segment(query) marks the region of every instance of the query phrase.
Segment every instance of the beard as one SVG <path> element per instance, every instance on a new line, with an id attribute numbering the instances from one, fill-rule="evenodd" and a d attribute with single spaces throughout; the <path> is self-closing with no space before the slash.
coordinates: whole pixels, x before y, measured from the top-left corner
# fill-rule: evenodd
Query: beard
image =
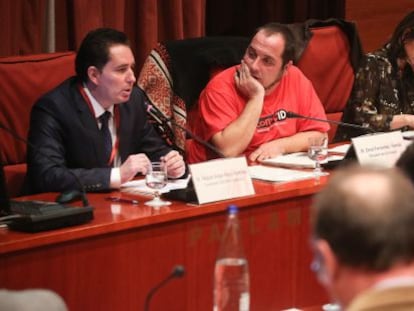
<path id="1" fill-rule="evenodd" d="M 267 91 L 271 89 L 278 83 L 279 83 L 282 78 L 283 75 L 285 71 L 285 69 L 281 69 L 283 70 L 280 70 L 276 77 L 272 82 L 265 86 L 264 84 L 263 86 L 266 92 Z"/>

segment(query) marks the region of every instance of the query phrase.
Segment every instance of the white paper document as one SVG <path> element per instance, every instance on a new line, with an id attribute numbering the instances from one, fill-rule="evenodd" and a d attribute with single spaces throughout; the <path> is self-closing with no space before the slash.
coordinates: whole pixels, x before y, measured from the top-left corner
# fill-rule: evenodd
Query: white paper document
<path id="1" fill-rule="evenodd" d="M 408 139 L 412 139 L 410 140 L 414 139 L 414 131 L 412 130 L 408 130 L 410 131 L 406 131 L 402 132 L 402 134 L 403 138 Z"/>
<path id="2" fill-rule="evenodd" d="M 284 182 L 300 180 L 314 178 L 315 176 L 312 171 L 303 171 L 284 168 L 273 167 L 260 165 L 256 165 L 254 166 L 250 166 L 249 169 L 250 176 L 255 179 L 266 180 L 264 181 L 280 182 Z"/>
<path id="3" fill-rule="evenodd" d="M 154 194 L 156 190 L 151 188 L 146 185 L 145 179 L 141 179 L 137 180 L 133 180 L 125 183 L 121 185 L 121 191 L 146 195 L 150 195 Z M 161 193 L 166 193 L 172 190 L 178 189 L 182 189 L 186 188 L 191 177 L 189 175 L 186 179 L 169 180 L 166 186 L 158 191 Z"/>
<path id="4" fill-rule="evenodd" d="M 309 158 L 306 152 L 297 152 L 295 153 L 287 154 L 264 160 L 261 162 L 264 164 L 283 167 L 296 168 L 315 168 L 315 161 Z M 334 155 L 330 155 L 324 160 L 320 162 L 323 164 L 329 161 L 338 160 L 342 160 L 343 156 Z"/>

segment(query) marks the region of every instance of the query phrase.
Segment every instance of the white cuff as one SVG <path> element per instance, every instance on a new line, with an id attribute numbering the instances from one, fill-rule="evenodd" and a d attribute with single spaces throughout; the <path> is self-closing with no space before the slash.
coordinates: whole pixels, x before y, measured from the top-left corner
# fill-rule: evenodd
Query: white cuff
<path id="1" fill-rule="evenodd" d="M 121 179 L 120 172 L 120 168 L 113 168 L 111 169 L 110 182 L 110 188 L 115 189 L 119 189 L 121 185 Z"/>

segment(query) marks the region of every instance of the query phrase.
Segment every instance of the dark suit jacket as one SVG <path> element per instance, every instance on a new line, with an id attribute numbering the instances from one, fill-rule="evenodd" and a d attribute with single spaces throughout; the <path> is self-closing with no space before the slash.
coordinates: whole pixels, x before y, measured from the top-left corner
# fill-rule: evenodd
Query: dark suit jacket
<path id="1" fill-rule="evenodd" d="M 28 170 L 29 192 L 37 192 L 60 191 L 80 188 L 79 183 L 73 175 L 76 175 L 87 191 L 96 191 L 109 190 L 110 172 L 102 153 L 104 143 L 95 119 L 78 89 L 78 83 L 76 78 L 72 77 L 39 99 L 32 109 L 28 139 L 31 144 L 28 148 Z M 148 123 L 144 100 L 144 94 L 138 87 L 134 87 L 129 102 L 119 104 L 119 114 L 120 118 L 118 138 L 119 142 L 119 154 L 123 163 L 130 154 L 144 153 L 152 160 L 159 160 L 160 156 L 167 154 L 171 149 L 155 130 L 152 124 Z"/>

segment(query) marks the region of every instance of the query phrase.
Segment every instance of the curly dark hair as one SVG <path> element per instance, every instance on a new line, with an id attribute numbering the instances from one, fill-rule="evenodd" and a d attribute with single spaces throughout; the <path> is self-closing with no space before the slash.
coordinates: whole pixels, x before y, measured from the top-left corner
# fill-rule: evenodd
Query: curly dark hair
<path id="1" fill-rule="evenodd" d="M 396 27 L 391 38 L 387 43 L 389 46 L 389 56 L 394 66 L 396 63 L 398 58 L 405 58 L 406 56 L 404 45 L 404 38 L 407 38 L 407 35 L 414 39 L 411 35 L 414 35 L 414 11 L 412 11 L 402 19 Z"/>

